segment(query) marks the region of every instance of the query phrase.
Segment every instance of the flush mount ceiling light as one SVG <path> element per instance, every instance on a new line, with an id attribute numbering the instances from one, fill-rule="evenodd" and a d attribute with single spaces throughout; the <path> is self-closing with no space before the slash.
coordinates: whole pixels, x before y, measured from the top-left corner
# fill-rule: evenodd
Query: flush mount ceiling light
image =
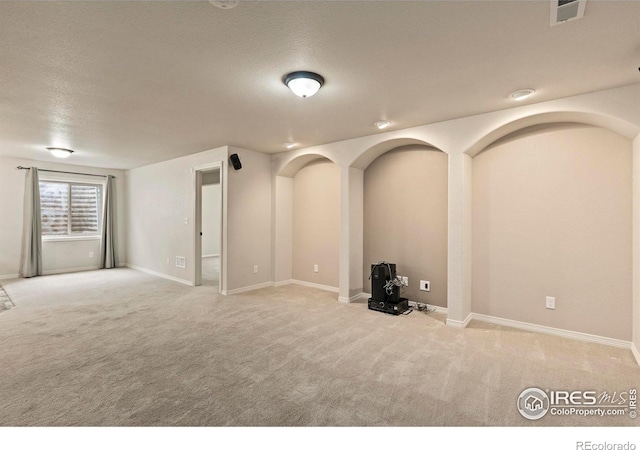
<path id="1" fill-rule="evenodd" d="M 238 0 L 209 0 L 210 3 L 217 7 L 221 9 L 231 9 L 237 6 L 238 4 Z"/>
<path id="2" fill-rule="evenodd" d="M 313 96 L 320 88 L 324 83 L 324 78 L 320 75 L 312 72 L 304 71 L 296 71 L 286 75 L 283 80 L 284 84 L 288 86 L 295 95 L 305 98 Z"/>
<path id="3" fill-rule="evenodd" d="M 525 88 L 527 89 L 522 89 L 514 92 L 510 94 L 510 98 L 513 100 L 517 101 L 521 101 L 527 98 L 532 95 L 535 91 L 534 89 L 530 88 Z"/>
<path id="4" fill-rule="evenodd" d="M 378 129 L 382 130 L 390 126 L 391 124 L 391 122 L 385 120 L 381 120 L 374 123 L 374 124 Z"/>
<path id="5" fill-rule="evenodd" d="M 72 150 L 61 148 L 55 148 L 51 147 L 46 149 L 54 156 L 60 158 L 68 158 L 73 152 Z"/>
<path id="6" fill-rule="evenodd" d="M 295 142 L 288 142 L 284 144 L 287 149 L 291 149 L 297 146 L 297 143 Z"/>

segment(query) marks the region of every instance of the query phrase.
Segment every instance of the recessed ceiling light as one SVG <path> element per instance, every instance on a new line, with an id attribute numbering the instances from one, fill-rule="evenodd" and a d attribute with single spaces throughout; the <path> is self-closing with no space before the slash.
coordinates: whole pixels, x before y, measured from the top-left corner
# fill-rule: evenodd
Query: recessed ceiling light
<path id="1" fill-rule="evenodd" d="M 238 4 L 238 0 L 209 0 L 210 3 L 217 7 L 221 9 L 231 9 L 237 6 Z"/>
<path id="2" fill-rule="evenodd" d="M 54 156 L 60 158 L 68 158 L 73 152 L 72 150 L 61 148 L 47 148 L 48 151 Z"/>
<path id="3" fill-rule="evenodd" d="M 297 146 L 298 144 L 295 142 L 288 142 L 284 144 L 287 149 L 291 149 Z"/>
<path id="4" fill-rule="evenodd" d="M 381 130 L 386 128 L 390 126 L 391 124 L 391 122 L 390 121 L 382 120 L 374 123 L 374 124 L 377 128 Z"/>
<path id="5" fill-rule="evenodd" d="M 320 75 L 312 72 L 304 71 L 296 71 L 298 72 L 293 72 L 286 75 L 283 80 L 284 84 L 288 86 L 295 95 L 305 98 L 312 96 L 316 93 L 324 83 L 324 78 Z"/>
<path id="6" fill-rule="evenodd" d="M 535 91 L 534 89 L 530 88 L 525 88 L 527 89 L 522 89 L 514 92 L 510 94 L 510 98 L 513 100 L 517 101 L 521 101 L 527 98 L 532 95 Z"/>

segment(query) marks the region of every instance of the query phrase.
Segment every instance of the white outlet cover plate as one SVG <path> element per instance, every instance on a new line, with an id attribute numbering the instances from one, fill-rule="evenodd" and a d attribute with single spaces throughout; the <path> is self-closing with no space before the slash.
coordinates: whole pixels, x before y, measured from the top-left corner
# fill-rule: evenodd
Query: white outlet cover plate
<path id="1" fill-rule="evenodd" d="M 546 308 L 549 309 L 555 309 L 555 297 L 551 297 L 547 296 L 546 299 Z"/>

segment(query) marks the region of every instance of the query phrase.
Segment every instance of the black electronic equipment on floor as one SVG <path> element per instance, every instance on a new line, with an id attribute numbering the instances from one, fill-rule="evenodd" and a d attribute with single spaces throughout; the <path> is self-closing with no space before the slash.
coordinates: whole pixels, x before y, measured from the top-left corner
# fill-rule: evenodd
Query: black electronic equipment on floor
<path id="1" fill-rule="evenodd" d="M 384 262 L 381 262 L 371 265 L 371 271 L 370 275 L 371 283 L 371 297 L 368 301 L 368 308 L 374 310 L 396 315 L 402 314 L 409 308 L 408 299 L 400 297 L 400 289 L 401 283 L 396 274 L 396 264 Z"/>

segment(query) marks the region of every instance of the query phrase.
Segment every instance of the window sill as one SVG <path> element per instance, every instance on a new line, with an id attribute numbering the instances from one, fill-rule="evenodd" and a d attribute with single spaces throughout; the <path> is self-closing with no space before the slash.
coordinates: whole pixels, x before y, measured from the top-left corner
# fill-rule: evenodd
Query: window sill
<path id="1" fill-rule="evenodd" d="M 42 239 L 43 242 L 64 242 L 77 241 L 100 240 L 102 236 L 43 236 Z"/>

